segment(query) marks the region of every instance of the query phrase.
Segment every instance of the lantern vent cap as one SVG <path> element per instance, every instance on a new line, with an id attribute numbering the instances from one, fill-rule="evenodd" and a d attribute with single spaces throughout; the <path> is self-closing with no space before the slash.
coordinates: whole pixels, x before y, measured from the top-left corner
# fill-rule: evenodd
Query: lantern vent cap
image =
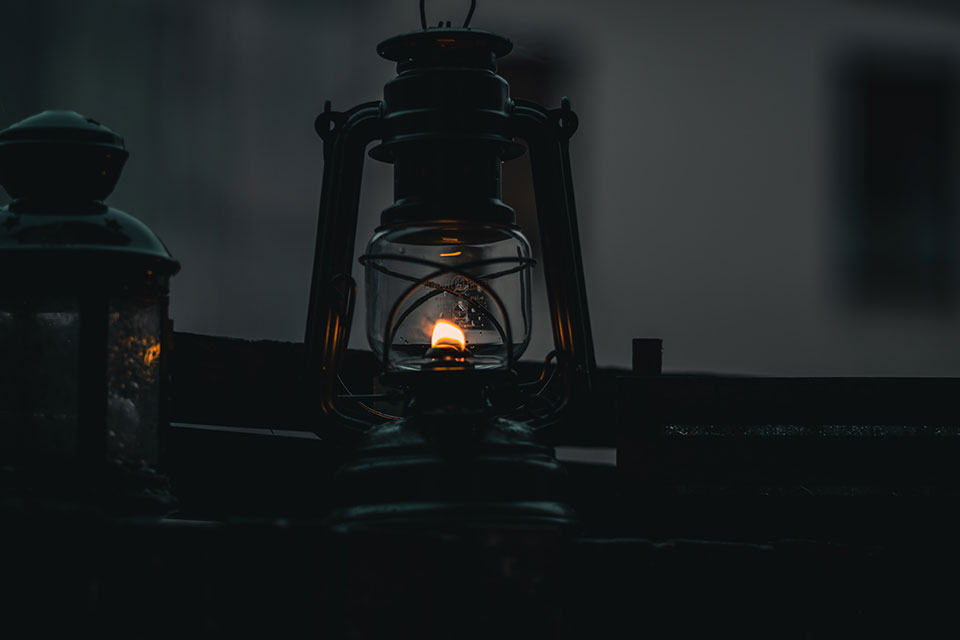
<path id="1" fill-rule="evenodd" d="M 157 235 L 146 225 L 129 214 L 106 206 L 101 201 L 113 191 L 128 155 L 122 137 L 98 122 L 73 111 L 54 110 L 39 113 L 0 131 L 0 183 L 14 200 L 9 206 L 0 208 L 0 261 L 4 264 L 39 264 L 64 271 L 82 271 L 91 265 L 107 265 L 106 272 L 118 271 L 119 263 L 136 264 L 151 273 L 174 274 L 180 267 Z"/>
<path id="2" fill-rule="evenodd" d="M 107 197 L 115 186 L 128 155 L 122 137 L 96 120 L 68 110 L 48 110 L 29 117 L 0 131 L 0 183 L 14 200 L 25 199 L 35 202 L 55 202 L 65 204 L 99 201 Z"/>
<path id="3" fill-rule="evenodd" d="M 508 38 L 488 31 L 465 28 L 432 28 L 398 35 L 381 42 L 377 48 L 378 55 L 386 59 L 398 63 L 398 71 L 402 72 L 409 69 L 427 66 L 460 66 L 486 68 L 494 70 L 496 66 L 496 59 L 507 55 L 512 50 L 513 44 Z"/>

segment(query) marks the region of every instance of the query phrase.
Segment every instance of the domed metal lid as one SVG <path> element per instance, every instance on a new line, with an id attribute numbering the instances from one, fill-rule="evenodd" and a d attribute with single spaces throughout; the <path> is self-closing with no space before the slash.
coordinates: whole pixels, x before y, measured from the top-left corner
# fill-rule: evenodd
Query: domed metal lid
<path id="1" fill-rule="evenodd" d="M 37 114 L 0 131 L 0 183 L 14 200 L 26 199 L 32 202 L 52 202 L 69 205 L 102 200 L 111 193 L 116 184 L 128 155 L 122 137 L 98 122 L 72 111 L 52 110 Z"/>
<path id="2" fill-rule="evenodd" d="M 120 261 L 167 274 L 175 274 L 180 267 L 160 238 L 146 225 L 127 213 L 101 205 L 97 209 L 61 211 L 23 212 L 12 206 L 0 208 L 0 266 L 11 260 L 42 261 L 59 264 L 64 269 L 82 269 L 90 263 L 106 264 Z"/>
<path id="3" fill-rule="evenodd" d="M 14 200 L 8 207 L 0 208 L 0 262 L 11 260 L 40 260 L 45 263 L 61 265 L 63 269 L 80 269 L 91 263 L 110 265 L 120 260 L 162 273 L 175 274 L 179 266 L 160 239 L 144 224 L 128 214 L 108 207 L 101 202 L 114 188 L 128 155 L 120 136 L 97 121 L 72 111 L 45 111 L 0 131 L 0 182 Z"/>
<path id="4" fill-rule="evenodd" d="M 398 63 L 398 71 L 402 72 L 410 68 L 440 64 L 495 69 L 496 59 L 507 55 L 512 49 L 512 42 L 503 36 L 487 31 L 465 28 L 432 28 L 395 36 L 384 41 L 378 45 L 377 52 L 381 57 Z"/>
<path id="5" fill-rule="evenodd" d="M 29 117 L 5 129 L 0 132 L 0 144 L 15 141 L 52 142 L 63 142 L 68 141 L 107 144 L 122 148 L 124 144 L 123 138 L 97 121 L 73 111 L 65 110 L 47 110 Z"/>

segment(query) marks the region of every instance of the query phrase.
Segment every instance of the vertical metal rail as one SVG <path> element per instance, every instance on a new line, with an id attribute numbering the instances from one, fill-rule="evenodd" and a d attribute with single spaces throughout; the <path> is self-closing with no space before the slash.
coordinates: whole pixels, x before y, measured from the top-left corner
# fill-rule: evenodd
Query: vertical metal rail
<path id="1" fill-rule="evenodd" d="M 569 355 L 568 375 L 572 378 L 572 393 L 589 392 L 592 388 L 592 379 L 596 366 L 583 271 L 572 179 L 568 142 L 578 125 L 577 117 L 571 109 L 568 100 L 564 97 L 561 109 L 549 110 L 531 101 L 515 100 L 511 116 L 512 134 L 526 141 L 529 148 L 544 268 L 554 341 L 557 349 Z"/>
<path id="2" fill-rule="evenodd" d="M 316 120 L 315 127 L 324 143 L 324 164 L 316 243 L 305 339 L 308 370 L 316 380 L 321 409 L 325 415 L 336 417 L 340 423 L 355 427 L 363 426 L 340 414 L 334 405 L 338 368 L 349 339 L 350 327 L 351 285 L 349 279 L 341 277 L 352 272 L 363 166 L 367 144 L 381 137 L 381 103 L 377 101 L 359 105 L 346 112 L 331 112 L 329 101 Z"/>
<path id="3" fill-rule="evenodd" d="M 104 291 L 94 289 L 82 292 L 79 301 L 78 372 L 63 372 L 78 376 L 78 457 L 86 464 L 95 465 L 104 462 L 107 448 L 107 358 L 108 318 L 108 297 Z"/>

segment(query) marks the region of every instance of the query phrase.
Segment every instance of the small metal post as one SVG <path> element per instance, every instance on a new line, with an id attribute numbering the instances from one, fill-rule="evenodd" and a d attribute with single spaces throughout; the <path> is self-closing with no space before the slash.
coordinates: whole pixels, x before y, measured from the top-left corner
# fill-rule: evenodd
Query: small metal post
<path id="1" fill-rule="evenodd" d="M 660 375 L 662 371 L 662 348 L 663 340 L 659 338 L 634 338 L 632 343 L 633 347 L 632 356 L 632 371 L 634 375 L 645 376 L 653 376 Z"/>

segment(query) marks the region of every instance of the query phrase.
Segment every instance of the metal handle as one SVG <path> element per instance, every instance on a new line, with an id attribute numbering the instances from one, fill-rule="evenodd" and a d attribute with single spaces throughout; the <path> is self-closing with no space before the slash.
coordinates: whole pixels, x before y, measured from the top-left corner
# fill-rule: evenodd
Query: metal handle
<path id="1" fill-rule="evenodd" d="M 425 10 L 425 0 L 420 0 L 419 6 L 421 25 L 423 30 L 428 30 Z M 471 5 L 462 28 L 468 28 L 470 22 L 476 9 L 476 0 L 471 0 Z M 440 21 L 438 27 L 443 27 L 443 21 Z M 447 27 L 449 27 L 451 23 L 447 22 Z"/>
<path id="2" fill-rule="evenodd" d="M 308 368 L 317 381 L 321 408 L 336 424 L 355 429 L 369 425 L 355 424 L 340 413 L 335 406 L 338 360 L 349 339 L 350 293 L 336 285 L 346 281 L 344 275 L 352 272 L 362 172 L 366 146 L 372 141 L 381 137 L 381 110 L 379 101 L 359 105 L 344 113 L 333 112 L 327 104 L 314 125 L 324 141 L 324 166 L 316 245 L 305 338 Z"/>

